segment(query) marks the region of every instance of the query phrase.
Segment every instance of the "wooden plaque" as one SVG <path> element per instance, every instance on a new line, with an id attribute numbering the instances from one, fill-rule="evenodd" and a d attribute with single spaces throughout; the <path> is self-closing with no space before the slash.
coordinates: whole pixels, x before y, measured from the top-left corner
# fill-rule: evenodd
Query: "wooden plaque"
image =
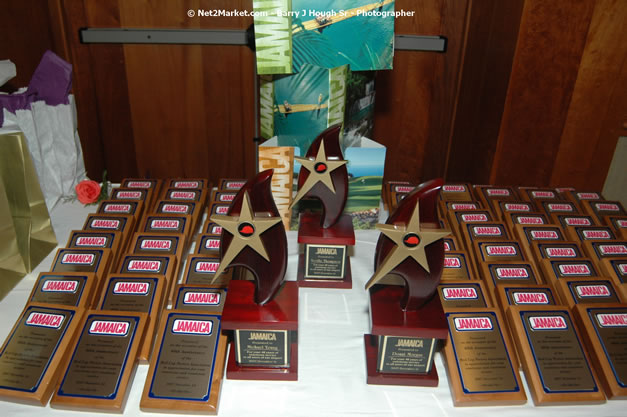
<path id="1" fill-rule="evenodd" d="M 532 202 L 547 201 L 551 201 L 562 200 L 563 198 L 556 190 L 549 188 L 527 188 L 519 187 L 518 192 L 522 199 Z"/>
<path id="2" fill-rule="evenodd" d="M 474 198 L 470 184 L 466 183 L 458 183 L 454 184 L 444 184 L 440 191 L 440 199 L 444 201 L 467 201 L 474 200 Z"/>
<path id="3" fill-rule="evenodd" d="M 477 278 L 472 269 L 469 256 L 465 251 L 451 251 L 449 252 L 445 252 L 443 269 L 441 279 L 442 281 L 457 280 L 468 280 L 477 279 Z"/>
<path id="4" fill-rule="evenodd" d="M 591 240 L 582 242 L 582 245 L 588 257 L 589 257 L 596 261 L 606 258 L 616 258 L 627 257 L 627 240 L 617 241 Z"/>
<path id="5" fill-rule="evenodd" d="M 627 284 L 627 256 L 622 258 L 608 258 L 600 260 L 600 265 L 603 275 L 612 278 L 616 284 Z"/>
<path id="6" fill-rule="evenodd" d="M 206 234 L 221 235 L 222 231 L 222 227 L 215 223 L 208 220 L 207 220 L 204 225 L 202 231 L 202 233 Z"/>
<path id="7" fill-rule="evenodd" d="M 34 304 L 27 305 L 7 337 L 0 351 L 0 398 L 4 400 L 43 406 L 47 404 L 59 376 L 68 347 L 71 346 L 74 335 L 78 328 L 83 310 L 67 306 L 47 304 Z"/>
<path id="8" fill-rule="evenodd" d="M 221 319 L 220 315 L 178 310 L 169 310 L 163 312 L 155 347 L 155 353 L 152 357 L 140 403 L 141 410 L 148 412 L 179 412 L 217 415 L 225 363 L 227 339 L 221 332 Z M 190 353 L 182 354 L 181 349 L 187 349 Z"/>
<path id="9" fill-rule="evenodd" d="M 93 304 L 98 284 L 95 273 L 71 272 L 43 272 L 39 274 L 28 300 L 28 303 L 51 304 L 83 308 L 90 308 Z"/>
<path id="10" fill-rule="evenodd" d="M 500 220 L 505 221 L 505 215 L 508 213 L 527 214 L 536 212 L 536 207 L 532 202 L 528 201 L 513 200 L 511 201 L 505 200 L 507 201 L 498 201 L 495 205 L 496 215 Z"/>
<path id="11" fill-rule="evenodd" d="M 210 202 L 213 203 L 229 203 L 233 201 L 237 193 L 238 192 L 228 192 L 216 190 L 214 190 L 211 195 L 211 199 Z"/>
<path id="12" fill-rule="evenodd" d="M 464 241 L 464 245 L 467 245 L 463 232 L 467 224 L 482 224 L 494 221 L 493 215 L 487 210 L 455 210 L 448 212 L 448 217 L 452 232 L 455 236 L 459 236 Z"/>
<path id="13" fill-rule="evenodd" d="M 514 227 L 515 236 L 521 243 L 527 259 L 534 259 L 531 248 L 532 242 L 550 242 L 567 240 L 564 233 L 560 227 L 556 225 L 521 225 L 519 224 Z"/>
<path id="14" fill-rule="evenodd" d="M 518 224 L 530 226 L 535 225 L 544 225 L 549 224 L 549 217 L 545 213 L 537 212 L 522 213 L 516 212 L 505 212 L 503 218 L 503 220 L 508 228 L 508 229 L 514 236 L 515 232 L 515 226 Z"/>
<path id="15" fill-rule="evenodd" d="M 141 346 L 139 350 L 138 357 L 141 363 L 147 363 L 151 353 L 155 332 L 161 312 L 165 306 L 166 300 L 165 296 L 168 290 L 168 282 L 166 276 L 154 275 L 109 274 L 104 281 L 102 292 L 96 309 L 104 311 L 118 311 L 141 312 L 147 313 L 150 318 L 146 326 L 146 330 L 142 339 Z"/>
<path id="16" fill-rule="evenodd" d="M 110 200 L 127 201 L 142 201 L 146 206 L 149 202 L 149 192 L 147 189 L 133 188 L 112 188 L 111 193 Z"/>
<path id="17" fill-rule="evenodd" d="M 212 203 L 208 206 L 207 213 L 207 217 L 209 218 L 214 215 L 218 214 L 219 215 L 226 215 L 228 212 L 230 207 L 230 203 Z"/>
<path id="18" fill-rule="evenodd" d="M 114 267 L 117 263 L 119 257 L 122 253 L 122 244 L 123 236 L 121 232 L 113 231 L 93 231 L 73 230 L 70 233 L 66 247 L 71 248 L 87 249 L 96 248 L 110 249 L 112 255 L 111 266 Z"/>
<path id="19" fill-rule="evenodd" d="M 221 239 L 221 235 L 209 234 L 204 233 L 198 236 L 196 241 L 196 245 L 194 250 L 194 254 L 211 255 L 219 257 L 220 255 Z"/>
<path id="20" fill-rule="evenodd" d="M 187 250 L 194 232 L 194 227 L 192 217 L 189 215 L 171 214 L 150 214 L 145 216 L 143 222 L 137 231 L 147 233 L 166 233 L 181 234 L 185 235 L 186 241 L 184 246 Z"/>
<path id="21" fill-rule="evenodd" d="M 498 306 L 504 315 L 510 306 L 536 306 L 561 305 L 561 300 L 552 287 L 545 285 L 505 284 L 497 286 L 495 294 Z"/>
<path id="22" fill-rule="evenodd" d="M 146 207 L 146 211 L 151 210 L 158 198 L 161 188 L 162 180 L 156 179 L 127 178 L 126 178 L 121 181 L 121 187 L 126 188 L 134 188 L 145 189 L 148 191 L 149 195 L 148 201 Z"/>
<path id="23" fill-rule="evenodd" d="M 558 214 L 556 215 L 550 216 L 552 224 L 557 224 L 561 226 L 565 230 L 570 227 L 583 226 L 588 226 L 599 225 L 593 217 L 588 215 L 582 214 Z"/>
<path id="24" fill-rule="evenodd" d="M 191 201 L 158 200 L 155 204 L 154 209 L 155 214 L 167 214 L 190 215 L 192 219 L 192 230 L 197 231 L 202 221 L 203 211 L 199 202 Z"/>
<path id="25" fill-rule="evenodd" d="M 608 226 L 577 226 L 573 227 L 566 228 L 566 232 L 569 240 L 575 241 L 598 240 L 614 240 L 617 238 L 615 232 L 613 228 Z"/>
<path id="26" fill-rule="evenodd" d="M 481 263 L 500 262 L 514 261 L 519 262 L 524 262 L 526 259 L 520 245 L 517 241 L 476 241 L 474 244 L 474 252 L 476 256 L 479 267 L 481 266 Z"/>
<path id="27" fill-rule="evenodd" d="M 137 364 L 136 360 L 148 317 L 145 313 L 117 312 L 107 312 L 90 310 L 85 313 L 79 327 L 77 341 L 68 352 L 68 359 L 51 402 L 51 407 L 55 408 L 85 410 L 101 410 L 123 413 L 133 375 Z M 100 351 L 97 356 L 94 351 Z"/>
<path id="28" fill-rule="evenodd" d="M 128 201 L 112 200 L 104 200 L 101 201 L 97 210 L 97 214 L 114 214 L 131 215 L 135 217 L 135 222 L 139 223 L 144 213 L 145 201 L 135 200 Z"/>
<path id="29" fill-rule="evenodd" d="M 530 250 L 534 257 L 536 264 L 540 264 L 543 259 L 560 260 L 570 260 L 583 257 L 585 256 L 578 243 L 573 241 L 567 241 L 547 242 L 537 241 L 532 243 L 531 241 Z"/>
<path id="30" fill-rule="evenodd" d="M 191 201 L 200 203 L 201 208 L 205 206 L 207 201 L 207 189 L 203 188 L 186 188 L 164 187 L 161 198 L 161 200 L 186 201 Z"/>
<path id="31" fill-rule="evenodd" d="M 560 259 L 544 259 L 539 264 L 546 283 L 553 285 L 557 281 L 567 278 L 590 278 L 599 277 L 600 275 L 599 271 L 595 263 L 589 258 L 576 258 L 568 260 Z"/>
<path id="32" fill-rule="evenodd" d="M 447 237 L 443 238 L 444 248 L 445 252 L 456 251 L 464 250 L 460 247 L 457 238 L 451 235 Z"/>
<path id="33" fill-rule="evenodd" d="M 527 400 L 518 370 L 518 361 L 513 344 L 504 325 L 504 320 L 496 309 L 474 309 L 451 309 L 445 313 L 449 326 L 449 337 L 443 350 L 452 398 L 455 406 L 487 406 L 523 404 Z"/>
<path id="34" fill-rule="evenodd" d="M 473 188 L 478 198 L 483 203 L 484 207 L 489 208 L 495 215 L 497 210 L 495 207 L 498 203 L 498 201 L 503 201 L 508 200 L 515 201 L 520 199 L 513 187 L 502 187 L 482 185 L 478 185 Z"/>
<path id="35" fill-rule="evenodd" d="M 598 374 L 600 382 L 606 395 L 610 399 L 627 399 L 627 363 L 624 359 L 627 355 L 627 344 L 625 340 L 627 336 L 627 306 L 623 304 L 585 305 L 579 304 L 574 309 L 574 315 L 582 334 L 583 339 L 587 345 L 591 361 Z"/>
<path id="36" fill-rule="evenodd" d="M 219 180 L 218 186 L 218 190 L 229 191 L 239 191 L 240 187 L 241 189 L 247 181 L 246 179 L 232 179 L 224 178 Z"/>
<path id="37" fill-rule="evenodd" d="M 172 255 L 176 257 L 177 261 L 177 265 L 182 265 L 186 240 L 184 234 L 168 233 L 155 233 L 139 232 L 134 234 L 128 249 L 128 253 L 140 255 Z M 175 273 L 176 277 L 179 274 Z"/>
<path id="38" fill-rule="evenodd" d="M 215 274 L 220 264 L 220 259 L 218 256 L 204 255 L 198 255 L 193 254 L 188 255 L 185 270 L 182 279 L 182 284 L 191 284 L 204 285 L 210 287 L 227 287 L 232 277 L 232 268 L 225 271 L 220 276 L 216 277 Z"/>
<path id="39" fill-rule="evenodd" d="M 538 204 L 541 209 L 549 216 L 566 215 L 574 215 L 581 214 L 578 207 L 573 203 L 565 200 L 563 201 L 539 201 Z"/>
<path id="40" fill-rule="evenodd" d="M 604 223 L 613 228 L 618 239 L 627 240 L 627 216 L 616 216 L 613 215 L 609 216 L 604 216 Z"/>
<path id="41" fill-rule="evenodd" d="M 167 278 L 168 286 L 166 293 L 166 299 L 170 300 L 175 286 L 177 283 L 178 277 L 177 272 L 179 269 L 176 257 L 171 255 L 145 255 L 125 254 L 121 259 L 117 273 L 128 274 L 141 274 L 162 275 Z"/>
<path id="42" fill-rule="evenodd" d="M 99 281 L 109 272 L 111 264 L 112 256 L 111 249 L 73 249 L 63 248 L 58 249 L 51 269 L 52 272 L 90 272 L 94 273 Z"/>
<path id="43" fill-rule="evenodd" d="M 597 219 L 599 224 L 604 224 L 604 216 L 626 216 L 627 214 L 620 201 L 596 200 L 584 200 L 580 202 L 585 213 Z"/>
<path id="44" fill-rule="evenodd" d="M 571 201 L 580 207 L 581 211 L 583 208 L 581 202 L 585 200 L 603 200 L 602 194 L 595 191 L 578 191 L 573 189 L 571 190 L 566 190 L 561 193 L 566 199 Z"/>
<path id="45" fill-rule="evenodd" d="M 507 312 L 507 318 L 533 400 L 536 405 L 561 404 L 585 404 L 605 402 L 605 397 L 601 391 L 578 332 L 566 307 L 560 306 L 510 306 Z"/>

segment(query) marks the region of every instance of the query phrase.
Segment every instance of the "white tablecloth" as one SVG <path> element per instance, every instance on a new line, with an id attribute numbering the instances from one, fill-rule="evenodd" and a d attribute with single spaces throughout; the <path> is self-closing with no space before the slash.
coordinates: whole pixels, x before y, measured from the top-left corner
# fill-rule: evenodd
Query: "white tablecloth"
<path id="1" fill-rule="evenodd" d="M 602 405 L 534 407 L 527 389 L 528 403 L 522 406 L 457 408 L 453 406 L 444 367 L 439 352 L 434 360 L 441 379 L 437 388 L 426 388 L 367 385 L 363 334 L 369 333 L 368 302 L 364 284 L 372 274 L 374 249 L 378 233 L 374 231 L 357 231 L 355 252 L 351 260 L 354 288 L 347 290 L 300 288 L 299 323 L 299 373 L 297 382 L 269 382 L 224 380 L 219 408 L 219 416 L 334 416 L 363 415 L 399 417 L 404 416 L 445 416 L 510 417 L 535 415 L 555 417 L 592 415 L 597 416 L 627 416 L 626 403 L 622 401 L 612 401 Z M 0 341 L 5 339 L 24 306 L 39 272 L 48 271 L 51 267 L 55 250 L 7 296 L 0 303 Z M 88 213 L 96 211 L 94 206 L 85 208 L 79 203 L 58 204 L 51 214 L 54 229 L 61 247 L 65 245 L 70 231 L 81 228 Z M 68 411 L 22 405 L 0 401 L 0 415 L 5 416 L 82 416 L 99 414 Z M 134 378 L 124 414 L 129 416 L 154 414 L 140 412 L 139 404 L 148 366 L 140 365 Z M 287 279 L 295 281 L 297 265 L 296 232 L 288 232 L 289 256 Z"/>

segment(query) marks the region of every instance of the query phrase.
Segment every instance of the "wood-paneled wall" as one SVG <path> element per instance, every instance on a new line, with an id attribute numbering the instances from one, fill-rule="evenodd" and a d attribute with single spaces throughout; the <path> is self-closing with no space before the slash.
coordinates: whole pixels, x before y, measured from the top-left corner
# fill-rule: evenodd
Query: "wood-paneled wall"
<path id="1" fill-rule="evenodd" d="M 627 19 L 627 2 L 620 0 L 421 0 L 396 0 L 396 8 L 415 11 L 414 17 L 402 17 L 395 21 L 396 33 L 447 36 L 449 49 L 444 53 L 396 51 L 393 71 L 378 72 L 374 138 L 388 147 L 387 178 L 419 181 L 442 175 L 449 181 L 542 186 L 571 185 L 580 188 L 600 190 L 627 112 L 624 23 Z M 10 2 L 10 19 L 3 13 L 0 37 L 12 40 L 7 57 L 21 64 L 19 85 L 25 85 L 45 48 L 51 48 L 74 65 L 74 87 L 79 113 L 79 128 L 89 175 L 97 179 L 105 167 L 114 181 L 129 176 L 199 176 L 211 178 L 251 176 L 254 171 L 254 54 L 247 47 L 182 45 L 83 45 L 76 34 L 83 27 L 248 28 L 252 18 L 187 18 L 186 10 L 199 8 L 252 9 L 252 0 L 34 0 L 40 7 L 35 9 L 24 3 Z M 41 31 L 17 31 L 36 22 Z"/>

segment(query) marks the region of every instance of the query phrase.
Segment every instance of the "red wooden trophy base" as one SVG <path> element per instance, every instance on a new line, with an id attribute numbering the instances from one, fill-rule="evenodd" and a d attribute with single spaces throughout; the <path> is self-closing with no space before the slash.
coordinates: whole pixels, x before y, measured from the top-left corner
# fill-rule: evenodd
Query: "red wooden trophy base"
<path id="1" fill-rule="evenodd" d="M 347 214 L 341 215 L 337 222 L 329 228 L 322 228 L 320 225 L 321 217 L 320 213 L 305 212 L 300 215 L 299 223 L 298 240 L 298 244 L 329 245 L 338 245 L 345 246 L 348 253 L 348 246 L 354 246 L 355 242 L 355 235 L 351 217 Z M 305 255 L 300 253 L 298 266 L 297 279 L 301 287 L 329 288 L 352 289 L 352 278 L 350 264 L 350 258 L 347 253 L 343 278 L 328 279 L 314 278 L 305 278 Z"/>
<path id="2" fill-rule="evenodd" d="M 438 385 L 438 375 L 434 363 L 427 374 L 396 373 L 377 372 L 378 346 L 378 336 L 390 336 L 443 339 L 448 338 L 448 324 L 444 315 L 440 299 L 436 294 L 424 305 L 419 310 L 406 312 L 401 309 L 399 304 L 405 290 L 403 286 L 383 285 L 375 285 L 370 290 L 370 314 L 372 334 L 365 334 L 365 343 L 367 367 L 367 383 L 383 385 L 405 385 L 434 387 Z"/>
<path id="3" fill-rule="evenodd" d="M 224 330 L 240 330 L 244 329 L 265 330 L 284 330 L 298 332 L 298 284 L 294 281 L 286 281 L 273 300 L 263 305 L 256 304 L 253 300 L 255 285 L 254 281 L 232 280 L 229 284 L 226 300 L 222 315 L 222 326 Z M 227 378 L 232 379 L 259 380 L 282 380 L 293 381 L 297 380 L 298 360 L 298 344 L 293 341 L 290 345 L 290 366 L 286 368 L 239 366 L 235 360 L 235 350 L 232 342 L 230 345 L 227 368 Z"/>

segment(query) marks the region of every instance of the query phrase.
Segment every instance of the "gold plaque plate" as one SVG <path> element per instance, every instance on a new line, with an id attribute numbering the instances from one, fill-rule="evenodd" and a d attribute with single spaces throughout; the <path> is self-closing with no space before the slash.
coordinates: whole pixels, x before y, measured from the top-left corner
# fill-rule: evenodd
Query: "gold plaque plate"
<path id="1" fill-rule="evenodd" d="M 200 203 L 193 201 L 158 200 L 155 204 L 154 209 L 154 214 L 169 214 L 190 215 L 192 219 L 192 230 L 195 232 L 199 228 L 203 213 Z"/>
<path id="2" fill-rule="evenodd" d="M 445 310 L 455 308 L 479 308 L 492 307 L 492 303 L 490 299 L 489 294 L 485 291 L 485 287 L 481 281 L 447 281 L 438 285 L 438 292 L 442 305 Z"/>
<path id="3" fill-rule="evenodd" d="M 623 289 L 620 287 L 616 288 L 610 280 L 605 278 L 595 278 L 591 279 L 583 278 L 569 278 L 557 280 L 555 287 L 560 294 L 562 300 L 568 307 L 573 308 L 577 304 L 617 303 L 626 301 Z"/>
<path id="4" fill-rule="evenodd" d="M 506 313 L 514 340 L 532 397 L 536 405 L 559 404 L 601 403 L 605 402 L 605 397 L 599 387 L 594 371 L 589 362 L 577 330 L 572 321 L 568 308 L 561 306 L 510 306 Z"/>
<path id="5" fill-rule="evenodd" d="M 217 414 L 226 355 L 226 346 L 227 338 L 221 334 L 221 315 L 175 310 L 163 311 L 154 353 L 152 357 L 140 403 L 141 411 L 185 413 Z"/>
<path id="6" fill-rule="evenodd" d="M 86 410 L 105 410 L 113 412 L 123 412 L 131 379 L 137 364 L 136 360 L 148 317 L 145 313 L 117 312 L 108 312 L 89 310 L 84 315 L 80 325 L 76 343 L 68 352 L 68 360 L 64 371 L 59 379 L 59 385 L 51 401 L 51 407 L 56 408 Z"/>
<path id="7" fill-rule="evenodd" d="M 71 344 L 81 318 L 83 310 L 72 307 L 56 305 L 28 304 L 24 310 L 10 332 L 0 351 L 0 398 L 9 401 L 45 406 L 53 391 L 62 367 L 66 351 Z"/>
<path id="8" fill-rule="evenodd" d="M 97 295 L 95 293 L 98 286 L 96 275 L 94 273 L 72 272 L 43 272 L 39 274 L 28 300 L 29 303 L 52 304 L 85 308 L 91 308 Z"/>
<path id="9" fill-rule="evenodd" d="M 151 209 L 158 198 L 159 193 L 161 189 L 162 184 L 162 180 L 158 179 L 127 178 L 124 178 L 121 183 L 121 187 L 128 188 L 136 188 L 148 190 L 149 196 L 146 207 L 146 211 Z"/>
<path id="10" fill-rule="evenodd" d="M 176 287 L 172 308 L 178 310 L 191 310 L 214 314 L 221 314 L 223 309 L 227 294 L 227 288 L 223 287 L 216 287 L 212 288 L 204 285 L 185 285 L 181 284 Z"/>
<path id="11" fill-rule="evenodd" d="M 591 362 L 598 373 L 599 379 L 605 393 L 609 399 L 627 399 L 627 393 L 627 344 L 627 306 L 623 304 L 608 304 L 596 306 L 579 304 L 574 309 L 574 315 L 581 330 L 583 339 L 587 345 L 590 353 Z"/>
<path id="12" fill-rule="evenodd" d="M 469 263 L 470 259 L 465 251 L 453 251 L 449 252 L 445 252 L 444 259 L 444 264 L 441 279 L 442 281 L 457 280 L 468 280 L 477 279 Z"/>
<path id="13" fill-rule="evenodd" d="M 216 273 L 220 265 L 220 258 L 216 255 L 201 255 L 191 254 L 188 255 L 185 269 L 182 280 L 182 284 L 203 285 L 209 287 L 227 287 L 232 277 L 232 267 L 216 277 Z"/>
<path id="14" fill-rule="evenodd" d="M 443 351 L 446 362 L 450 389 L 455 406 L 486 406 L 523 404 L 527 400 L 518 370 L 518 361 L 514 349 L 499 312 L 493 309 L 478 309 L 455 309 L 447 311 L 445 315 L 449 325 L 449 337 Z"/>
<path id="15" fill-rule="evenodd" d="M 545 282 L 551 285 L 554 285 L 556 281 L 566 278 L 592 278 L 600 276 L 597 266 L 590 258 L 576 258 L 571 260 L 553 259 L 543 259 L 540 265 Z"/>
<path id="16" fill-rule="evenodd" d="M 84 224 L 82 229 L 88 231 L 118 231 L 122 233 L 122 240 L 120 248 L 122 252 L 126 251 L 127 245 L 136 225 L 135 217 L 131 215 L 115 214 L 89 214 Z"/>

